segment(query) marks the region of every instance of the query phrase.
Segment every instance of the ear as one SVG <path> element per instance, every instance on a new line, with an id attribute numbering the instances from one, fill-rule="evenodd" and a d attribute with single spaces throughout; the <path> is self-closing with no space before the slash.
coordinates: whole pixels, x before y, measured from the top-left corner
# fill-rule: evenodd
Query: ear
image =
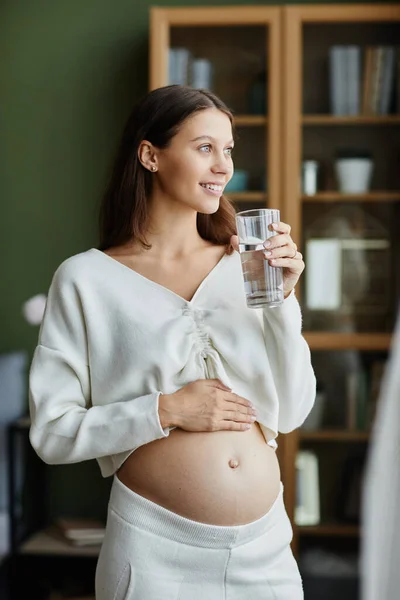
<path id="1" fill-rule="evenodd" d="M 158 170 L 157 155 L 154 146 L 148 140 L 143 140 L 140 144 L 138 151 L 138 158 L 143 167 L 150 171 L 154 172 Z"/>

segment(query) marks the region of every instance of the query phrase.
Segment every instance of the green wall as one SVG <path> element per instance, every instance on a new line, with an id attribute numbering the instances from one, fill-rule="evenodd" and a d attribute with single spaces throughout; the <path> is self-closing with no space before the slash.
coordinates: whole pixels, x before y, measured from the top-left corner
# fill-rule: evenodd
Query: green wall
<path id="1" fill-rule="evenodd" d="M 0 7 L 0 78 L 1 92 L 0 115 L 0 311 L 1 318 L 0 353 L 25 348 L 30 356 L 37 342 L 38 328 L 30 326 L 21 317 L 21 304 L 36 293 L 46 293 L 54 270 L 67 257 L 97 244 L 97 211 L 110 159 L 122 127 L 133 103 L 147 88 L 149 0 L 3 0 Z M 71 510 L 91 513 L 94 497 L 98 497 L 96 512 L 102 512 L 108 484 L 98 482 L 98 468 L 92 463 L 84 465 L 51 468 L 51 512 L 71 511 L 69 488 L 78 489 L 84 481 L 91 494 L 81 494 L 79 503 Z M 159 0 L 157 5 L 242 5 L 243 1 L 177 0 L 173 2 Z M 276 5 L 285 3 L 252 0 L 251 4 Z"/>

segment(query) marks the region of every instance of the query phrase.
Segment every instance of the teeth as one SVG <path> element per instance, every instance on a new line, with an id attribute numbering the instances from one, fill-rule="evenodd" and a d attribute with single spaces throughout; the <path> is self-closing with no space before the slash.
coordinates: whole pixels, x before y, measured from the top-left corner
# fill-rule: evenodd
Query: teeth
<path id="1" fill-rule="evenodd" d="M 215 191 L 222 191 L 222 186 L 215 185 L 211 184 L 201 184 L 203 188 L 204 187 Z"/>

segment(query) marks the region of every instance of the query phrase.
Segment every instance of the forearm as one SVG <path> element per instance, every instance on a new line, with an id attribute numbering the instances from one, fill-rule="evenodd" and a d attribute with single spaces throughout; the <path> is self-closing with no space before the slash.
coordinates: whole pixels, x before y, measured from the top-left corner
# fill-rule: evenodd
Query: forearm
<path id="1" fill-rule="evenodd" d="M 264 331 L 267 352 L 279 398 L 280 407 L 279 412 L 279 424 L 281 432 L 288 432 L 300 426 L 310 411 L 315 399 L 315 389 L 316 383 L 310 356 L 310 350 L 301 332 L 301 311 L 296 299 L 293 294 L 280 308 L 264 309 Z"/>

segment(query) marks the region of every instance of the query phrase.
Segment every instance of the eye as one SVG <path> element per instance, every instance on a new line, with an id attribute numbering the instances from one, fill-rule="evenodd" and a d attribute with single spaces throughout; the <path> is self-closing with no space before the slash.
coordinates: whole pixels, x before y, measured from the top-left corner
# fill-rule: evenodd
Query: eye
<path id="1" fill-rule="evenodd" d="M 198 149 L 201 151 L 207 150 L 205 151 L 209 152 L 211 151 L 211 145 L 209 144 L 207 144 L 202 146 Z"/>
<path id="2" fill-rule="evenodd" d="M 229 156 L 232 156 L 233 150 L 234 149 L 233 146 L 231 147 L 229 147 L 225 149 L 225 153 Z"/>

